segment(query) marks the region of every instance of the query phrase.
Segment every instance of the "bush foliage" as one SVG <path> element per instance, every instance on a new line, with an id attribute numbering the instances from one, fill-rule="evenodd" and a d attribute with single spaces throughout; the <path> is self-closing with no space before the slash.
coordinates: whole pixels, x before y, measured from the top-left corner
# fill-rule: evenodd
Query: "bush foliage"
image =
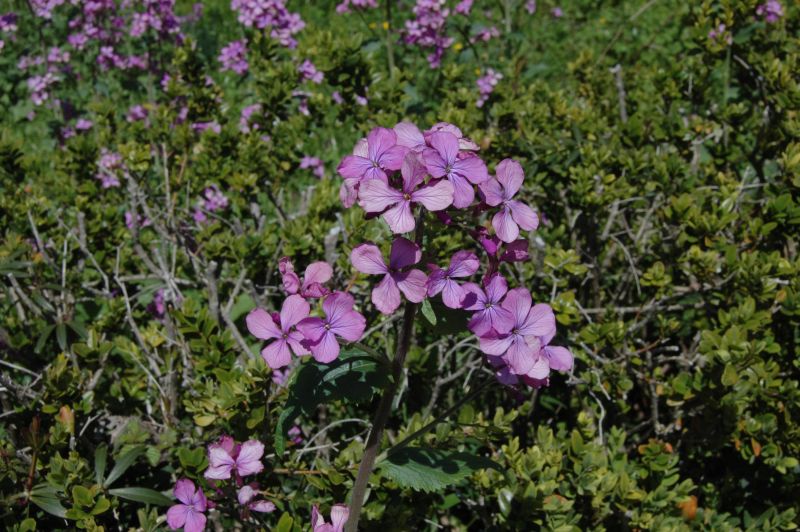
<path id="1" fill-rule="evenodd" d="M 278 510 L 242 517 L 221 505 L 208 517 L 217 527 L 307 531 L 312 504 L 327 510 L 348 498 L 380 391 L 390 377 L 364 350 L 346 348 L 331 366 L 305 360 L 292 367 L 287 384 L 258 357 L 259 342 L 246 331 L 245 315 L 256 306 L 278 310 L 283 299 L 277 259 L 290 256 L 299 270 L 323 258 L 333 265 L 335 282 L 363 295 L 371 289 L 366 276 L 351 277 L 349 251 L 362 241 L 383 242 L 392 235 L 386 226 L 340 204 L 336 164 L 373 128 L 410 120 L 426 128 L 440 121 L 456 124 L 478 144 L 484 161 L 518 160 L 528 176 L 520 195 L 539 212 L 543 223 L 530 237 L 530 261 L 508 265 L 505 275 L 555 309 L 562 341 L 575 355 L 574 371 L 537 390 L 512 391 L 498 384 L 479 387 L 487 367 L 475 343 L 438 304 L 423 309 L 384 441 L 393 445 L 435 420 L 417 444 L 379 458 L 360 525 L 366 530 L 794 529 L 798 520 L 800 481 L 800 260 L 797 249 L 800 220 L 800 10 L 789 1 L 775 19 L 756 0 L 650 1 L 475 1 L 468 16 L 450 8 L 440 66 L 430 68 L 429 49 L 404 39 L 414 2 L 390 2 L 337 14 L 335 2 L 287 2 L 304 20 L 293 48 L 272 32 L 242 25 L 226 0 L 204 1 L 201 15 L 186 1 L 174 6 L 179 33 L 150 27 L 141 37 L 126 29 L 113 43 L 118 54 L 147 57 L 147 68 L 103 66 L 100 44 L 69 48 L 70 22 L 84 16 L 89 2 L 56 2 L 49 19 L 30 9 L 48 2 L 10 1 L 17 29 L 1 31 L 0 80 L 0 348 L 2 352 L 0 482 L 3 527 L 12 530 L 167 528 L 164 517 L 177 478 L 202 482 L 207 445 L 223 434 L 266 443 L 261 489 Z M 397 321 L 363 309 L 373 333 L 364 349 L 392 352 Z M 245 38 L 247 72 L 220 70 L 220 49 Z M 443 264 L 462 243 L 444 232 L 430 238 Z M 29 79 L 57 72 L 38 105 Z M 201 207 L 208 189 L 220 191 L 229 202 L 220 209 Z M 134 2 L 118 14 L 124 18 L 169 2 Z M 481 107 L 478 81 L 491 69 L 497 75 Z M 315 80 L 297 70 L 306 59 L 324 76 Z M 50 56 L 52 46 L 72 52 L 67 62 Z"/>

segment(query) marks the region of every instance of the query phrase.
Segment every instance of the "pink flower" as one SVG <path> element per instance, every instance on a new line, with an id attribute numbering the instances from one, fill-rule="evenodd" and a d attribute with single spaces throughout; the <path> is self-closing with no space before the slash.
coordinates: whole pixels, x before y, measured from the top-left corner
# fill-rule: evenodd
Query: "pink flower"
<path id="1" fill-rule="evenodd" d="M 457 137 L 449 132 L 439 131 L 430 135 L 430 144 L 432 148 L 424 150 L 423 154 L 425 165 L 430 175 L 436 178 L 446 177 L 454 187 L 453 205 L 457 208 L 466 208 L 474 201 L 474 190 L 472 184 L 482 183 L 488 179 L 487 167 L 480 158 L 469 152 L 459 153 L 459 142 Z"/>
<path id="2" fill-rule="evenodd" d="M 404 121 L 395 125 L 393 129 L 397 137 L 397 144 L 405 147 L 416 152 L 420 152 L 427 147 L 425 138 L 417 126 L 413 123 Z"/>
<path id="3" fill-rule="evenodd" d="M 307 318 L 298 323 L 297 327 L 307 340 L 305 345 L 310 349 L 312 354 L 317 361 L 323 363 L 329 363 L 339 357 L 340 348 L 336 336 L 340 337 L 349 342 L 357 341 L 362 337 L 366 324 L 365 317 L 353 309 L 354 301 L 352 296 L 343 292 L 335 292 L 324 299 L 322 306 L 325 313 L 325 318 Z"/>
<path id="4" fill-rule="evenodd" d="M 392 244 L 388 266 L 384 261 L 381 253 L 376 245 L 368 243 L 362 244 L 353 249 L 350 256 L 351 262 L 355 269 L 363 273 L 377 275 L 384 275 L 383 279 L 372 291 L 371 298 L 377 309 L 385 314 L 390 314 L 398 308 L 401 302 L 400 295 L 401 290 L 409 301 L 419 303 L 425 298 L 426 290 L 425 286 L 427 278 L 423 272 L 417 269 L 403 270 L 414 264 L 418 263 L 421 258 L 421 251 L 418 245 L 403 237 L 396 237 Z"/>
<path id="5" fill-rule="evenodd" d="M 327 282 L 332 278 L 333 272 L 332 268 L 327 262 L 319 261 L 311 264 L 306 268 L 302 282 L 294 271 L 294 266 L 288 257 L 282 257 L 279 262 L 279 272 L 281 273 L 283 286 L 285 291 L 290 294 L 295 294 L 299 293 L 303 298 L 321 298 L 328 294 L 329 290 L 322 285 Z"/>
<path id="6" fill-rule="evenodd" d="M 413 204 L 421 204 L 430 211 L 439 211 L 449 206 L 453 200 L 453 187 L 451 183 L 443 180 L 420 187 L 426 175 L 426 170 L 415 153 L 411 152 L 405 157 L 401 170 L 403 183 L 401 192 L 392 188 L 382 180 L 376 179 L 366 181 L 361 186 L 359 192 L 360 205 L 368 212 L 381 212 L 392 206 L 392 208 L 383 213 L 383 217 L 394 233 L 405 233 L 415 229 L 415 221 L 412 211 Z"/>
<path id="7" fill-rule="evenodd" d="M 253 484 L 248 484 L 239 489 L 237 496 L 238 502 L 248 510 L 265 513 L 269 513 L 275 511 L 276 507 L 273 503 L 265 500 L 252 500 L 259 494 L 256 490 L 257 485 Z"/>
<path id="8" fill-rule="evenodd" d="M 468 328 L 479 337 L 494 334 L 507 334 L 514 327 L 514 317 L 510 311 L 502 306 L 501 301 L 508 291 L 506 279 L 497 273 L 485 285 L 485 291 L 474 283 L 465 283 L 462 288 L 465 294 L 462 303 L 465 310 L 473 311 L 474 313 L 468 324 Z"/>
<path id="9" fill-rule="evenodd" d="M 433 125 L 430 129 L 425 131 L 424 136 L 425 141 L 430 145 L 431 136 L 437 132 L 445 132 L 450 133 L 455 136 L 458 140 L 460 150 L 473 151 L 478 151 L 479 147 L 475 142 L 463 136 L 462 131 L 456 126 L 450 123 L 444 122 L 440 122 Z"/>
<path id="10" fill-rule="evenodd" d="M 771 24 L 776 22 L 784 15 L 782 4 L 777 0 L 768 0 L 763 4 L 759 5 L 756 10 L 756 15 L 764 17 L 765 21 Z"/>
<path id="11" fill-rule="evenodd" d="M 352 154 L 345 157 L 341 162 L 337 171 L 346 179 L 362 180 L 375 179 L 387 180 L 386 170 L 395 171 L 401 168 L 407 149 L 397 144 L 397 137 L 394 131 L 390 129 L 378 127 L 373 129 L 368 135 L 366 141 L 362 140 L 357 143 Z"/>
<path id="12" fill-rule="evenodd" d="M 196 489 L 194 483 L 190 480 L 186 479 L 182 479 L 177 481 L 176 485 L 173 492 L 175 497 L 182 503 L 171 506 L 167 512 L 167 522 L 170 529 L 175 530 L 183 528 L 185 532 L 200 532 L 204 530 L 207 518 L 204 514 L 208 506 L 206 497 L 201 489 Z"/>
<path id="13" fill-rule="evenodd" d="M 501 209 L 492 219 L 492 224 L 498 237 L 504 242 L 509 243 L 515 241 L 519 235 L 519 229 L 532 230 L 537 228 L 539 222 L 538 217 L 532 209 L 526 204 L 512 199 L 521 187 L 525 175 L 520 164 L 510 159 L 505 159 L 497 165 L 497 179 L 491 179 L 481 184 L 479 188 L 483 195 L 486 203 L 491 206 L 503 205 Z"/>
<path id="14" fill-rule="evenodd" d="M 241 444 L 236 444 L 231 436 L 222 436 L 217 443 L 209 445 L 208 450 L 209 467 L 204 474 L 205 478 L 219 480 L 231 478 L 232 472 L 239 478 L 261 472 L 264 467 L 260 460 L 264 452 L 264 445 L 260 441 L 250 440 Z"/>
<path id="15" fill-rule="evenodd" d="M 463 250 L 455 253 L 451 259 L 450 266 L 445 270 L 435 265 L 427 280 L 427 297 L 432 297 L 442 292 L 442 300 L 447 307 L 455 309 L 461 308 L 463 299 L 465 295 L 464 289 L 453 278 L 459 278 L 468 277 L 475 273 L 480 265 L 477 255 L 469 251 Z"/>
<path id="16" fill-rule="evenodd" d="M 331 524 L 325 522 L 324 518 L 320 514 L 317 504 L 312 507 L 312 532 L 342 532 L 349 517 L 349 509 L 347 505 L 341 504 L 337 504 L 332 507 L 331 512 Z"/>
<path id="17" fill-rule="evenodd" d="M 306 355 L 310 353 L 301 343 L 304 338 L 302 334 L 292 328 L 298 323 L 309 315 L 310 307 L 307 301 L 299 295 L 290 295 L 284 302 L 280 312 L 279 323 L 275 323 L 273 317 L 263 309 L 257 308 L 250 312 L 246 318 L 247 327 L 251 334 L 262 340 L 275 340 L 262 349 L 261 354 L 270 368 L 274 369 L 284 367 L 290 363 L 292 351 L 297 356 Z"/>
<path id="18" fill-rule="evenodd" d="M 546 363 L 539 363 L 541 344 L 538 338 L 554 334 L 555 326 L 555 318 L 552 310 L 548 304 L 538 304 L 532 307 L 532 299 L 529 291 L 524 288 L 517 288 L 509 291 L 501 305 L 513 315 L 513 324 L 511 330 L 506 334 L 490 334 L 480 338 L 480 349 L 488 355 L 501 356 L 514 374 L 521 375 L 528 374 L 532 370 L 543 365 L 546 373 L 550 373 Z"/>

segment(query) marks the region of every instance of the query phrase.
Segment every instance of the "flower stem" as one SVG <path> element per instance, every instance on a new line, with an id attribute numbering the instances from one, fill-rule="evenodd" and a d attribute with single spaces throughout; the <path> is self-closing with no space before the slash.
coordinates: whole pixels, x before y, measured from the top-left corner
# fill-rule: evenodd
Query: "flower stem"
<path id="1" fill-rule="evenodd" d="M 419 304 L 407 301 L 404 307 L 402 323 L 395 356 L 391 362 L 392 380 L 384 391 L 375 414 L 370 432 L 354 484 L 351 496 L 349 517 L 345 527 L 345 532 L 356 532 L 371 474 L 379 451 L 383 433 L 390 415 L 395 396 L 400 386 L 406 357 L 409 349 L 413 333 L 415 317 Z M 416 243 L 421 246 L 424 232 L 423 231 L 424 213 L 420 213 L 417 219 L 415 238 Z"/>

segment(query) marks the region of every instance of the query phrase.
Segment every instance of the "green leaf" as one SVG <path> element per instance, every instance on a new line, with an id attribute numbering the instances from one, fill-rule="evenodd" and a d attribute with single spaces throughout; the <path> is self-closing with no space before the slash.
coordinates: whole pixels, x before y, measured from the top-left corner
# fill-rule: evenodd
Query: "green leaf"
<path id="1" fill-rule="evenodd" d="M 94 498 L 90 491 L 85 486 L 77 485 L 72 488 L 72 496 L 75 506 L 86 507 L 94 504 Z"/>
<path id="2" fill-rule="evenodd" d="M 490 468 L 500 470 L 500 466 L 490 459 L 465 452 L 454 452 L 437 449 L 426 449 L 414 447 L 406 447 L 388 455 L 379 466 L 384 475 L 401 486 L 428 492 L 441 490 L 469 476 L 478 470 Z"/>
<path id="3" fill-rule="evenodd" d="M 122 488 L 110 489 L 108 493 L 114 496 L 145 504 L 150 504 L 154 505 L 167 506 L 171 505 L 174 501 L 169 497 L 160 492 L 148 488 L 138 487 L 126 487 Z"/>
<path id="4" fill-rule="evenodd" d="M 102 484 L 105 473 L 107 462 L 108 447 L 104 444 L 99 445 L 95 452 L 95 480 L 98 485 Z"/>
<path id="5" fill-rule="evenodd" d="M 56 335 L 59 346 L 62 350 L 62 351 L 66 351 L 68 347 L 67 340 L 66 326 L 62 323 L 58 323 L 56 326 Z"/>
<path id="6" fill-rule="evenodd" d="M 45 484 L 40 484 L 33 487 L 30 493 L 29 500 L 35 504 L 41 509 L 46 512 L 57 517 L 65 518 L 67 510 L 61 503 L 56 488 Z"/>
<path id="7" fill-rule="evenodd" d="M 283 513 L 276 526 L 273 532 L 290 532 L 292 529 L 294 521 L 292 517 L 289 513 Z"/>
<path id="8" fill-rule="evenodd" d="M 134 463 L 137 458 L 143 454 L 145 450 L 144 446 L 139 445 L 131 448 L 120 456 L 103 484 L 103 486 L 107 488 L 116 480 L 125 473 L 130 466 Z"/>
<path id="9" fill-rule="evenodd" d="M 318 405 L 342 399 L 356 401 L 371 398 L 374 392 L 383 388 L 388 381 L 387 371 L 374 358 L 357 349 L 348 349 L 341 352 L 339 358 L 329 364 L 321 364 L 312 360 L 302 365 L 294 374 L 289 384 L 289 395 L 276 425 L 275 442 L 275 449 L 278 456 L 284 452 L 286 435 L 295 418 L 301 415 L 308 415 L 314 412 Z"/>
<path id="10" fill-rule="evenodd" d="M 732 364 L 727 364 L 724 369 L 721 379 L 722 384 L 726 386 L 732 386 L 738 382 L 738 375 L 735 366 Z"/>
<path id="11" fill-rule="evenodd" d="M 432 326 L 435 326 L 437 322 L 436 314 L 435 314 L 428 298 L 423 300 L 420 308 L 423 315 L 428 321 Z"/>

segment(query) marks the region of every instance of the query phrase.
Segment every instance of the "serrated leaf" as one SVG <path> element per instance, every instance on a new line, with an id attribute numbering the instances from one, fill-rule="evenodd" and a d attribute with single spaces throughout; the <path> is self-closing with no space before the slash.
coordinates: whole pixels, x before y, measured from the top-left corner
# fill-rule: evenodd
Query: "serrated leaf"
<path id="1" fill-rule="evenodd" d="M 338 359 L 328 364 L 322 364 L 311 360 L 300 367 L 294 374 L 289 383 L 289 395 L 276 424 L 275 441 L 275 449 L 278 456 L 284 452 L 287 433 L 294 419 L 301 415 L 307 415 L 315 411 L 318 405 L 333 401 L 345 399 L 354 401 L 370 398 L 375 391 L 381 389 L 388 381 L 387 372 L 374 358 L 357 349 L 348 349 L 341 352 Z"/>
<path id="2" fill-rule="evenodd" d="M 65 519 L 67 510 L 61 503 L 56 488 L 45 484 L 40 484 L 31 489 L 29 500 L 44 511 L 50 514 Z"/>
<path id="3" fill-rule="evenodd" d="M 145 447 L 140 445 L 132 448 L 120 456 L 103 484 L 103 486 L 107 488 L 116 480 L 125 473 L 130 466 L 135 462 L 135 460 L 145 452 Z"/>
<path id="4" fill-rule="evenodd" d="M 416 447 L 406 447 L 388 455 L 379 467 L 383 474 L 401 486 L 428 492 L 441 490 L 469 476 L 478 470 L 490 468 L 501 470 L 498 464 L 487 458 L 464 452 L 455 452 L 437 449 L 424 449 Z"/>
<path id="5" fill-rule="evenodd" d="M 145 504 L 150 504 L 164 506 L 172 505 L 174 501 L 169 497 L 160 492 L 148 488 L 138 487 L 123 487 L 125 488 L 110 489 L 108 493 L 114 496 Z"/>

